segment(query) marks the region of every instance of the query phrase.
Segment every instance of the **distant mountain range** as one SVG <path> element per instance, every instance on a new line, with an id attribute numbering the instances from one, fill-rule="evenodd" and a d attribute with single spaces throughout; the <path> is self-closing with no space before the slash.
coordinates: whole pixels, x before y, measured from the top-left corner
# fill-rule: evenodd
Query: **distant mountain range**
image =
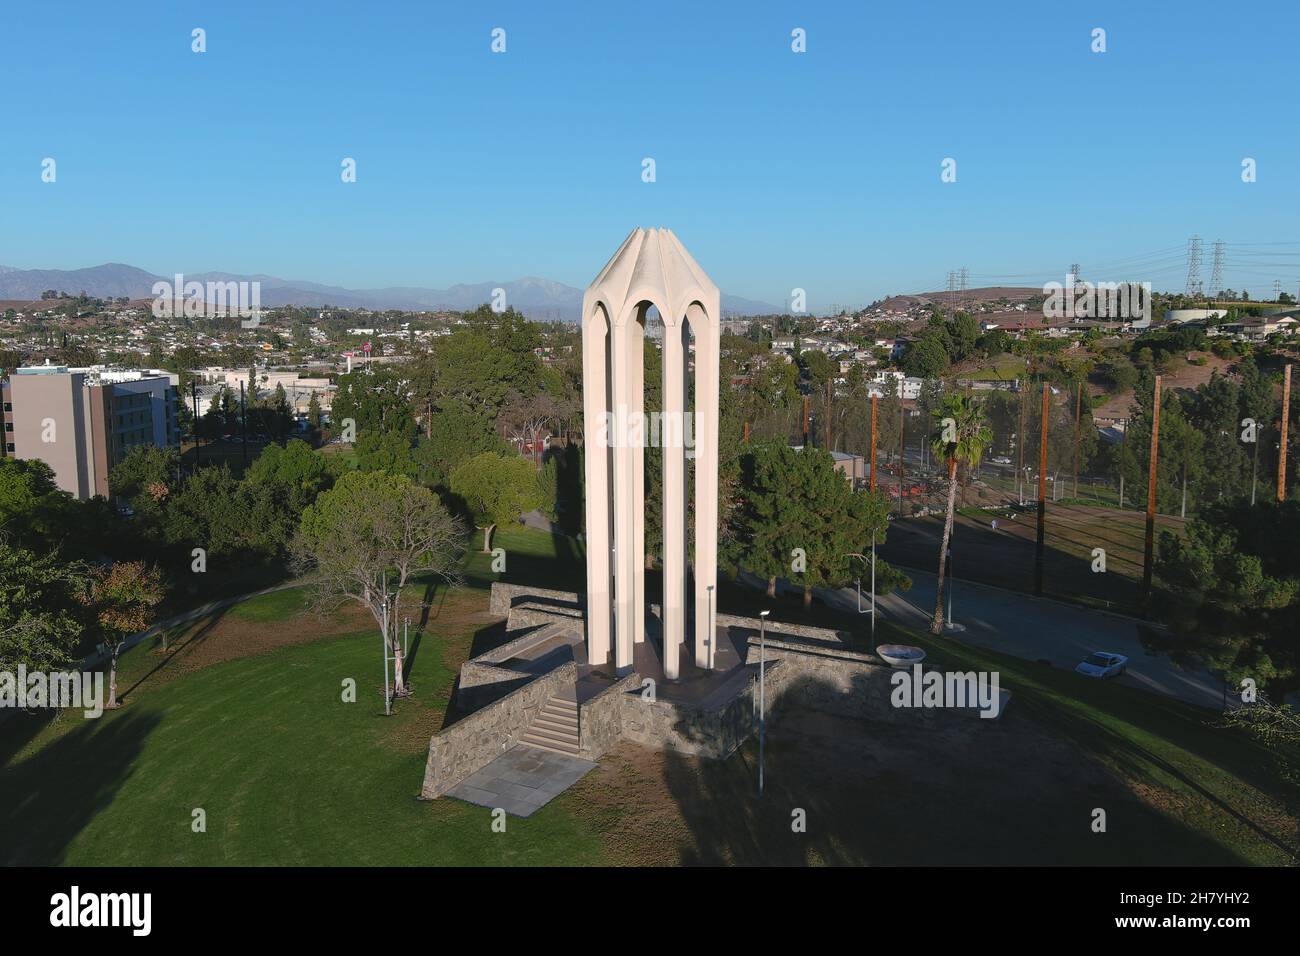
<path id="1" fill-rule="evenodd" d="M 507 304 L 537 320 L 579 321 L 583 291 L 545 278 L 526 277 L 512 281 L 454 285 L 445 289 L 406 287 L 355 290 L 306 281 L 282 279 L 274 276 L 211 272 L 185 274 L 185 281 L 260 281 L 263 307 L 287 306 L 392 309 L 411 311 L 466 310 L 491 302 L 495 288 L 504 288 Z M 158 276 L 130 265 L 113 263 L 73 270 L 22 270 L 0 265 L 0 299 L 33 300 L 50 289 L 107 298 L 152 299 L 152 285 L 158 281 L 173 281 L 174 276 Z M 780 307 L 723 293 L 721 300 L 724 315 L 760 315 L 784 312 Z"/>

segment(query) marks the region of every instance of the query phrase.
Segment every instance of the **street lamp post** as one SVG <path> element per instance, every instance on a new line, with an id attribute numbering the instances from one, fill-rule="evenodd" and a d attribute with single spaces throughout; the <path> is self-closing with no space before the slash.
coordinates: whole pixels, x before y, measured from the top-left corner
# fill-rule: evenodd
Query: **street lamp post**
<path id="1" fill-rule="evenodd" d="M 872 539 L 871 562 L 871 631 L 874 643 L 874 637 L 876 626 L 876 535 L 873 529 Z"/>
<path id="2" fill-rule="evenodd" d="M 716 669 L 716 642 L 717 636 L 713 610 L 714 606 L 713 599 L 714 585 L 705 586 L 708 593 L 709 616 L 708 620 L 709 626 L 708 645 L 709 643 L 709 669 L 712 670 Z"/>
<path id="3" fill-rule="evenodd" d="M 759 750 L 758 791 L 760 798 L 763 794 L 764 782 L 765 721 L 765 623 L 770 611 L 764 609 L 760 614 L 760 693 L 759 716 L 760 745 Z"/>
<path id="4" fill-rule="evenodd" d="M 385 716 L 391 715 L 391 699 L 389 679 L 389 656 L 390 648 L 387 634 L 388 626 L 388 599 L 386 595 L 381 601 L 383 620 L 381 628 L 381 638 L 383 643 L 384 659 L 384 680 Z"/>
<path id="5" fill-rule="evenodd" d="M 965 631 L 964 625 L 957 624 L 953 618 L 953 601 L 954 579 L 952 575 L 952 551 L 950 547 L 945 554 L 945 560 L 947 565 L 946 580 L 948 606 L 944 629 L 955 632 Z"/>

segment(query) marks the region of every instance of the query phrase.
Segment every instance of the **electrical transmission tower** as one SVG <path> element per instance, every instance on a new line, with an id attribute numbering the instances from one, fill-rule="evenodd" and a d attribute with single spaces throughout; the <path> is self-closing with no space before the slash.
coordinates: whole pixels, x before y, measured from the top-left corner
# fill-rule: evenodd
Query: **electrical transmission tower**
<path id="1" fill-rule="evenodd" d="M 1216 298 L 1220 296 L 1223 290 L 1222 277 L 1222 272 L 1224 249 L 1224 241 L 1216 240 L 1213 247 L 1213 259 L 1210 292 Z"/>
<path id="2" fill-rule="evenodd" d="M 958 273 L 959 295 L 959 301 L 963 308 L 966 306 L 966 294 L 968 290 L 969 276 L 969 272 L 967 267 L 962 267 Z"/>
<path id="3" fill-rule="evenodd" d="M 949 310 L 950 314 L 954 311 L 954 301 L 958 283 L 957 271 L 949 271 L 947 274 L 947 290 Z"/>
<path id="4" fill-rule="evenodd" d="M 1274 301 L 1280 300 L 1281 290 L 1281 280 L 1275 279 L 1273 284 L 1274 296 Z"/>
<path id="5" fill-rule="evenodd" d="M 1194 236 L 1189 239 L 1188 250 L 1188 269 L 1186 289 L 1187 295 L 1192 296 L 1199 295 L 1202 287 L 1201 276 L 1201 237 Z"/>
<path id="6" fill-rule="evenodd" d="M 1073 279 L 1074 283 L 1077 284 L 1080 282 L 1080 265 L 1077 263 L 1072 263 L 1069 268 L 1069 274 Z"/>

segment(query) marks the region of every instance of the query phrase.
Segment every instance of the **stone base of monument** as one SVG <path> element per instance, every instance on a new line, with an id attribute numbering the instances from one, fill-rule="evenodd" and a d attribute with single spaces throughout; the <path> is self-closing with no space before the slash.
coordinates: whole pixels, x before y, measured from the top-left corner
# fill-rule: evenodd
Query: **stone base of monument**
<path id="1" fill-rule="evenodd" d="M 634 647 L 633 672 L 618 676 L 611 661 L 589 662 L 586 657 L 581 602 L 577 594 L 506 584 L 492 585 L 491 611 L 507 623 L 503 642 L 463 664 L 453 707 L 464 716 L 431 738 L 422 796 L 432 799 L 446 793 L 503 754 L 530 741 L 581 760 L 593 761 L 622 740 L 710 758 L 725 759 L 757 730 L 761 675 L 768 717 L 789 703 L 856 719 L 920 722 L 936 718 L 933 710 L 898 710 L 890 702 L 892 668 L 877 653 L 855 647 L 849 632 L 769 620 L 761 643 L 759 619 L 718 613 L 712 671 L 695 666 L 693 648 L 683 647 L 679 680 L 664 679 L 662 634 L 656 605 L 649 606 L 644 641 Z"/>

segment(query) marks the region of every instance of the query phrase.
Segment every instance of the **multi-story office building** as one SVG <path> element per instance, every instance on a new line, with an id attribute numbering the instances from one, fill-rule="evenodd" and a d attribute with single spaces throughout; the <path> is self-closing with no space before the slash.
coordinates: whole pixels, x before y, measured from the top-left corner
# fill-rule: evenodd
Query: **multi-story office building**
<path id="1" fill-rule="evenodd" d="M 97 495 L 108 496 L 108 471 L 137 445 L 172 446 L 179 445 L 177 375 L 164 371 L 44 366 L 20 368 L 0 385 L 3 402 L 4 453 L 11 457 L 43 460 L 53 469 L 59 487 L 84 500 Z"/>

